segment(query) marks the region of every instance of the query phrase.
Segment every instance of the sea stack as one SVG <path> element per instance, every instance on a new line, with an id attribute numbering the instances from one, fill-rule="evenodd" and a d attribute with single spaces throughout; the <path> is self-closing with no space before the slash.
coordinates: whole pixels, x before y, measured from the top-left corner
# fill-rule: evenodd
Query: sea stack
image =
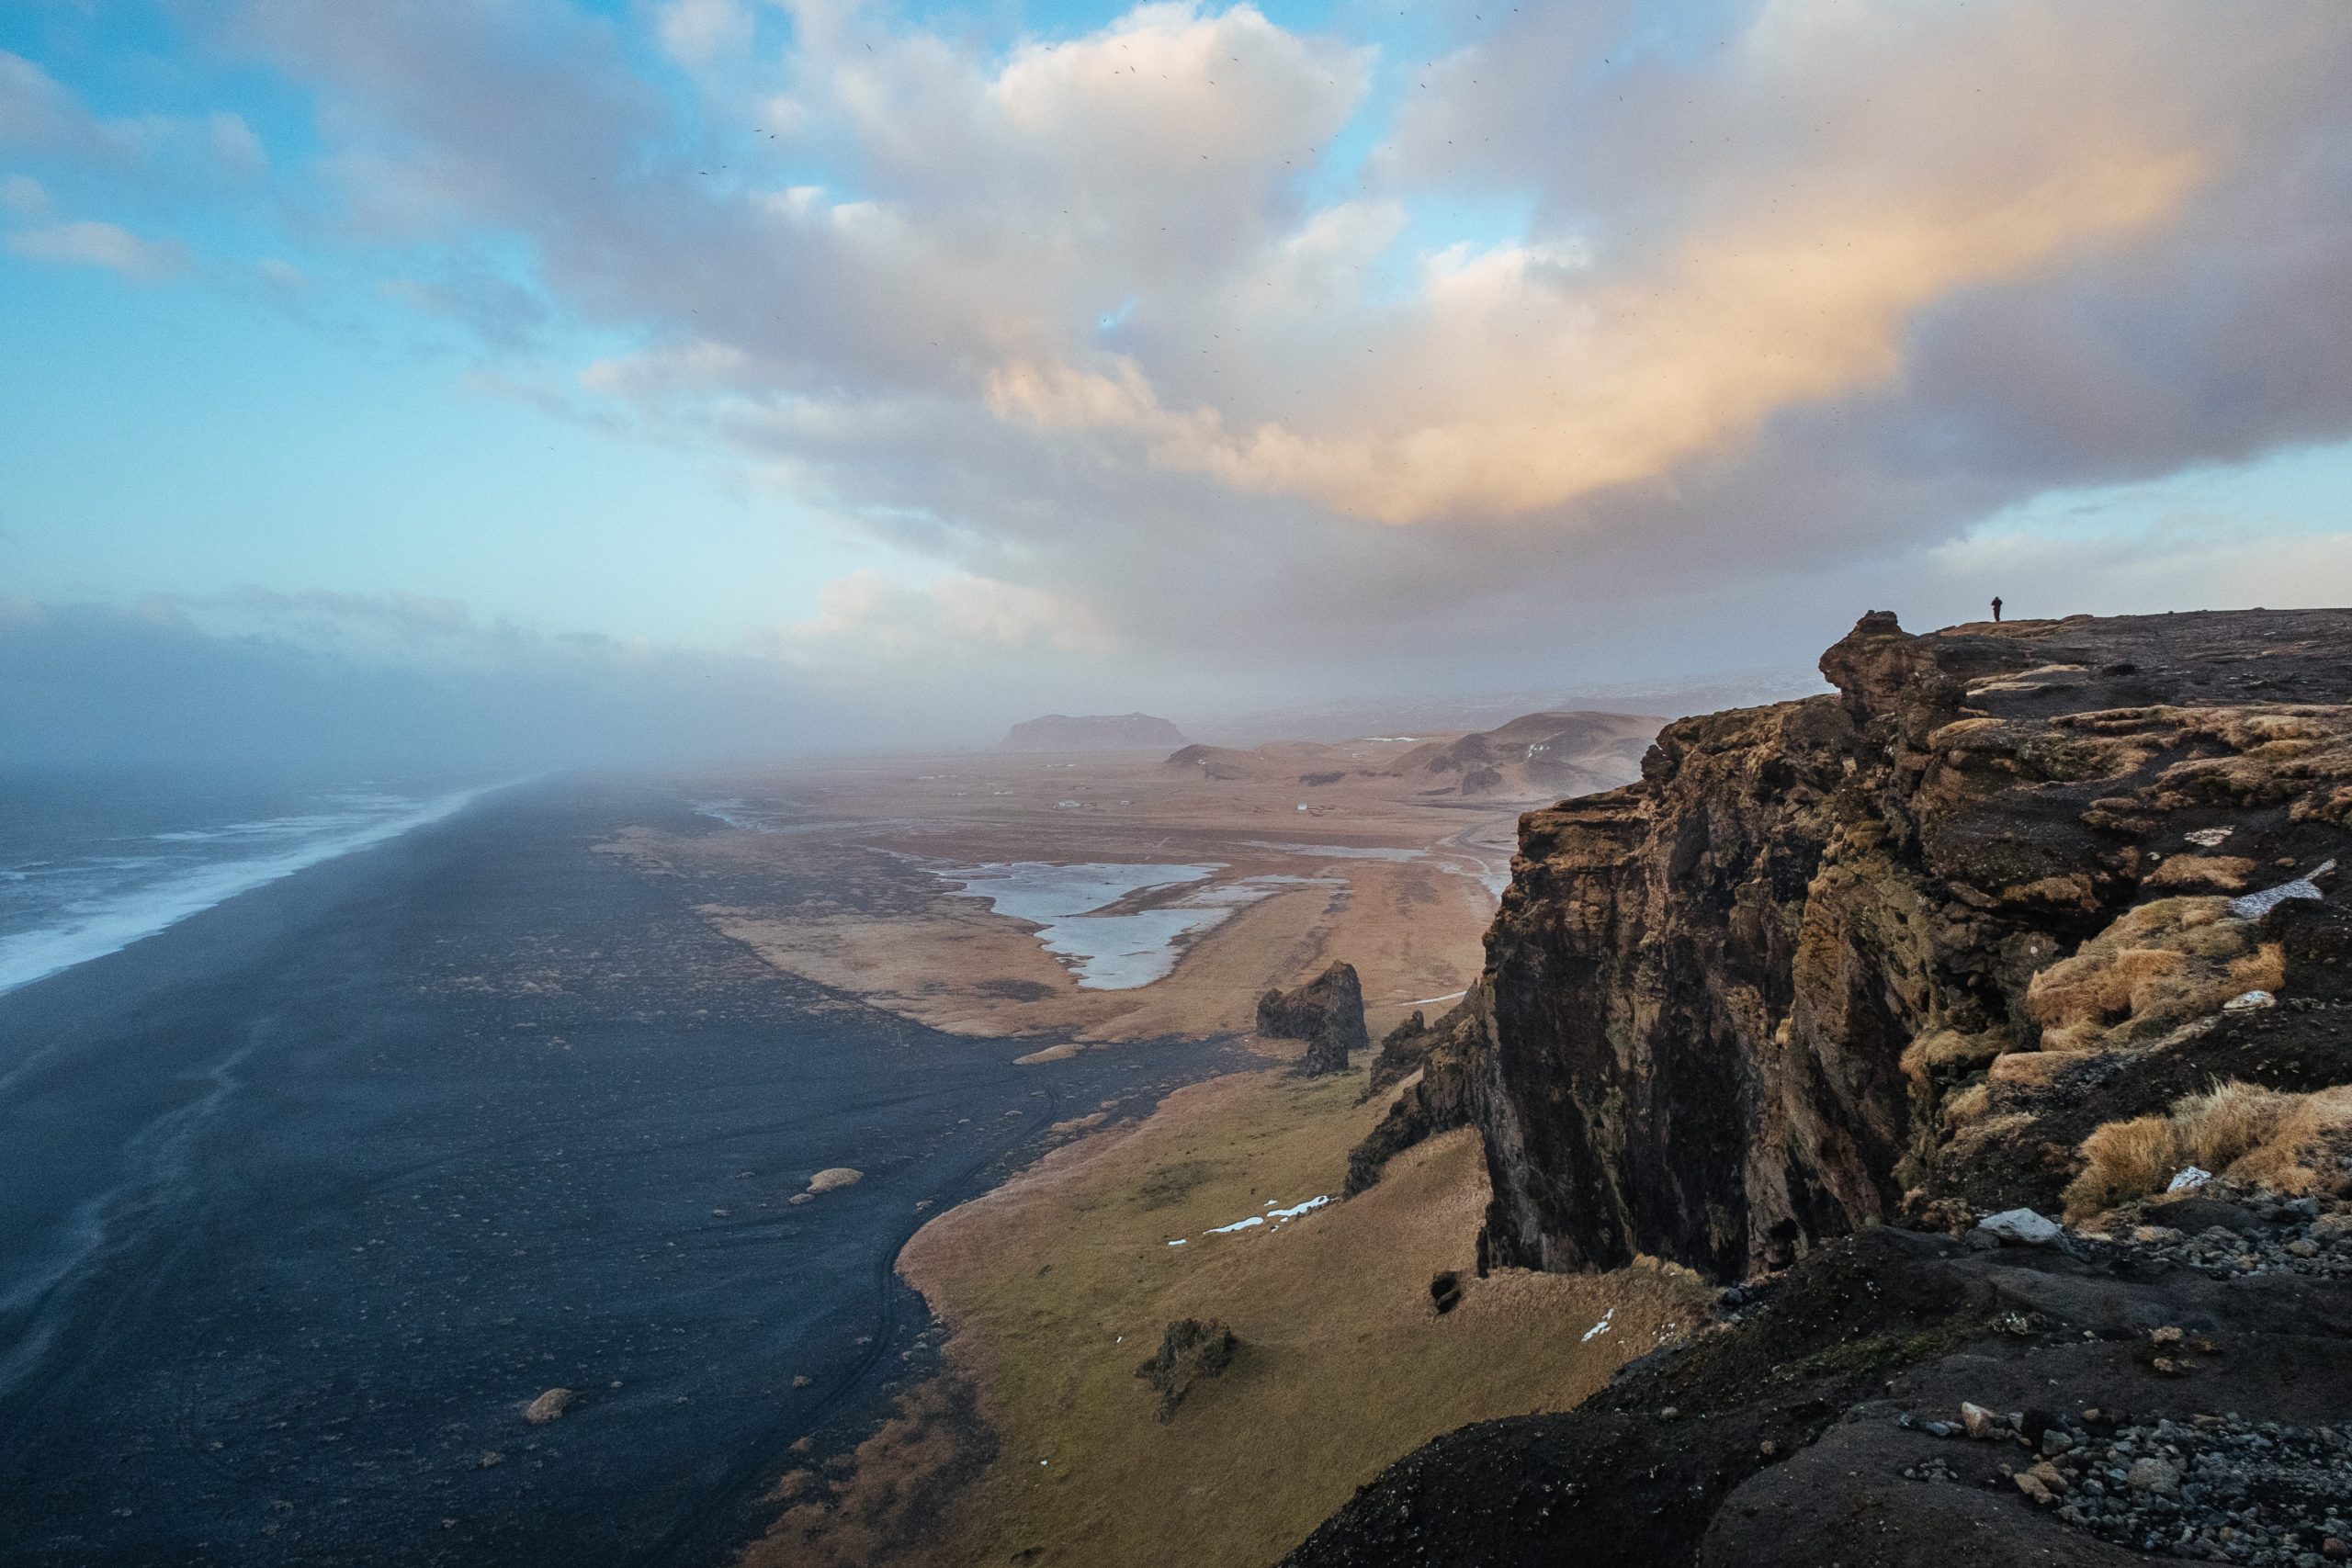
<path id="1" fill-rule="evenodd" d="M 1370 1049 L 1359 979 L 1351 964 L 1337 961 L 1313 980 L 1293 991 L 1268 990 L 1258 1004 L 1257 1032 L 1264 1037 L 1305 1040 L 1308 1046 L 1296 1069 L 1302 1076 L 1322 1076 L 1346 1070 L 1351 1052 Z"/>

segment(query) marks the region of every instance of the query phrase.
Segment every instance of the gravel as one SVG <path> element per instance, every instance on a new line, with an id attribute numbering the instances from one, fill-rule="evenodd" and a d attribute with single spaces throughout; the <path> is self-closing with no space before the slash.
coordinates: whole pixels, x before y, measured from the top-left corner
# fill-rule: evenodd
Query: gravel
<path id="1" fill-rule="evenodd" d="M 2069 1419 L 2016 1412 L 1995 1418 L 1984 1439 L 2018 1447 L 2021 1463 L 2003 1465 L 2004 1476 L 1986 1484 L 2009 1487 L 2064 1522 L 2128 1550 L 2195 1561 L 2244 1564 L 2253 1568 L 2321 1568 L 2352 1558 L 2352 1431 L 2331 1426 L 2302 1427 L 2246 1421 L 2233 1413 L 2142 1422 L 2087 1410 Z M 1940 1456 L 1904 1470 L 1905 1477 L 1926 1483 L 1962 1483 Z M 1897 1423 L 1914 1430 L 1944 1429 L 1964 1443 L 1960 1422 L 1923 1421 L 1906 1414 Z"/>
<path id="2" fill-rule="evenodd" d="M 2284 1272 L 2330 1278 L 2352 1278 L 2352 1205 L 2336 1199 L 2304 1198 L 2283 1200 L 2218 1179 L 2201 1188 L 2196 1196 L 2226 1203 L 2244 1213 L 2254 1226 L 2245 1230 L 2216 1224 L 2192 1231 L 2152 1221 L 2162 1218 L 2162 1207 L 2126 1206 L 2109 1216 L 2105 1233 L 2069 1232 L 2072 1249 L 2087 1255 L 2165 1260 L 2217 1279 Z"/>

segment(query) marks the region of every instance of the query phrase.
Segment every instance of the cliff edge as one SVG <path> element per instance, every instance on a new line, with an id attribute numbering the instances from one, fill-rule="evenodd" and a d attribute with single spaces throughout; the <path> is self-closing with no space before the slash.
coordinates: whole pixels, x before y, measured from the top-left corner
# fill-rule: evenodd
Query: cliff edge
<path id="1" fill-rule="evenodd" d="M 2335 1006 L 2342 982 L 2324 961 L 2344 941 L 2333 903 L 2299 901 L 2266 924 L 2226 918 L 2231 897 L 2291 880 L 2352 848 L 2352 613 L 2249 612 L 1973 626 L 1915 637 L 1883 612 L 1867 616 L 1820 661 L 1838 694 L 1682 720 L 1663 730 L 1638 784 L 1526 815 L 1513 883 L 1488 939 L 1487 1016 L 1463 1099 L 1485 1135 L 1494 1194 L 1487 1224 L 1498 1261 L 1550 1269 L 1615 1267 L 1646 1252 L 1726 1280 L 1781 1266 L 1825 1238 L 1951 1203 L 2057 1207 L 2083 1168 L 2077 1146 L 2099 1123 L 2156 1111 L 2219 1073 L 2301 1091 L 2352 1080 L 2352 1052 L 2310 1010 Z M 2233 1014 L 2224 1004 L 2256 990 L 2287 1003 Z"/>
<path id="2" fill-rule="evenodd" d="M 1544 1270 L 1613 1269 L 1646 1254 L 1724 1281 L 1722 1311 L 1576 1412 L 1467 1427 L 1400 1461 L 1293 1554 L 1301 1568 L 1389 1562 L 2121 1562 L 2153 1551 L 2193 1559 L 2300 1565 L 2352 1559 L 2352 1437 L 2335 1422 L 2352 1399 L 2352 911 L 2335 863 L 2352 862 L 2352 611 L 2254 612 L 1974 625 L 1917 637 L 1873 612 L 1820 660 L 1835 694 L 1668 725 L 1634 785 L 1528 814 L 1480 982 L 1442 1028 L 1400 1031 L 1385 1051 L 1406 1089 L 1350 1168 L 1352 1191 L 1399 1147 L 1446 1124 L 1478 1128 L 1492 1183 L 1481 1258 Z"/>

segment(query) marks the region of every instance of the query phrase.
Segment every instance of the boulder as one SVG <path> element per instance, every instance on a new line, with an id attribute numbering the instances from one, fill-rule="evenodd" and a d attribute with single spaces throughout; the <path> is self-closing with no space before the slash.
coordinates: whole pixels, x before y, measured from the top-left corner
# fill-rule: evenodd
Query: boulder
<path id="1" fill-rule="evenodd" d="M 561 1417 L 577 1399 L 575 1392 L 566 1387 L 554 1387 L 544 1392 L 526 1405 L 524 1411 L 525 1421 L 534 1425 L 547 1424 Z"/>
<path id="2" fill-rule="evenodd" d="M 1980 1221 L 1977 1228 L 2006 1244 L 2040 1247 L 2054 1245 L 2064 1234 L 2061 1225 L 2029 1208 L 2017 1208 L 1988 1216 Z"/>

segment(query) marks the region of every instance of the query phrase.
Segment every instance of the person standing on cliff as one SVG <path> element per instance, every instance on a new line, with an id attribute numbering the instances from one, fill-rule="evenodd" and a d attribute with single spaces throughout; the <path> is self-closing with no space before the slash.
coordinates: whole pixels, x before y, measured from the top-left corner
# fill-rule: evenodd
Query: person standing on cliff
<path id="1" fill-rule="evenodd" d="M 1999 596 L 1996 595 L 1991 601 L 1991 607 L 1993 619 L 1996 624 L 2000 623 L 2001 619 L 2003 601 Z"/>

